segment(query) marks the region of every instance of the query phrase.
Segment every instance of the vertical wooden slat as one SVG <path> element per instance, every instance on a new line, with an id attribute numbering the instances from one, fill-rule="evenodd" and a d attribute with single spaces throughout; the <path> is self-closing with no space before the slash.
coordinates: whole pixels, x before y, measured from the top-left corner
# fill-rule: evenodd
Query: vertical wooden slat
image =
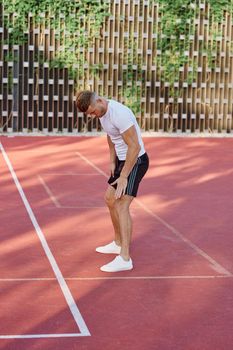
<path id="1" fill-rule="evenodd" d="M 3 126 L 3 87 L 3 34 L 4 30 L 3 19 L 3 5 L 1 1 L 0 6 L 0 130 L 2 130 Z"/>
<path id="2" fill-rule="evenodd" d="M 9 127 L 10 131 L 12 131 L 12 127 L 13 113 L 11 106 L 9 105 L 10 101 L 8 87 L 8 83 L 10 75 L 9 76 L 8 67 L 9 65 L 6 59 L 7 58 L 7 54 L 9 55 L 10 53 L 8 35 L 8 29 L 7 31 L 5 27 L 4 29 L 3 43 L 3 94 L 3 112 L 2 117 L 3 115 L 3 122 L 4 128 L 6 131 Z M 11 93 L 11 97 L 12 99 L 12 95 Z M 13 66 L 13 61 L 12 64 Z"/>
<path id="3" fill-rule="evenodd" d="M 133 94 L 136 94 L 136 87 L 140 93 L 140 113 L 136 116 L 140 126 L 144 131 L 196 132 L 232 132 L 233 128 L 232 118 L 233 82 L 233 23 L 231 14 L 226 13 L 223 21 L 216 26 L 214 21 L 210 22 L 210 3 L 205 0 L 196 2 L 194 25 L 195 29 L 193 34 L 191 20 L 187 25 L 190 34 L 185 54 L 190 62 L 179 69 L 179 80 L 173 84 L 163 79 L 164 73 L 161 63 L 161 53 L 158 44 L 158 38 L 162 36 L 161 19 L 163 15 L 162 5 L 148 0 L 116 0 L 108 2 L 111 14 L 105 21 L 101 30 L 101 39 L 97 38 L 87 47 L 80 47 L 79 52 L 83 60 L 82 65 L 76 68 L 82 71 L 78 79 L 79 87 L 91 89 L 106 97 L 116 99 L 135 107 L 138 99 L 133 99 Z M 0 3 L 0 109 L 1 127 L 5 126 L 4 131 L 24 131 L 63 132 L 100 131 L 99 121 L 84 117 L 83 114 L 78 114 L 75 107 L 74 80 L 68 74 L 67 68 L 49 68 L 48 63 L 64 45 L 64 40 L 68 34 L 64 22 L 64 15 L 60 14 L 60 27 L 57 31 L 59 37 L 55 38 L 55 31 L 50 25 L 50 12 L 41 13 L 41 25 L 36 24 L 32 14 L 28 14 L 29 27 L 25 34 L 29 40 L 22 46 L 9 47 L 9 30 L 3 26 L 4 9 Z M 90 30 L 90 22 L 80 19 L 86 30 Z M 181 35 L 180 42 L 183 48 L 185 37 Z M 216 63 L 211 66 L 210 54 Z M 173 91 L 178 94 L 178 98 L 169 94 Z M 190 74 L 196 78 L 190 83 Z M 13 59 L 5 59 L 11 54 Z M 215 32 L 219 33 L 215 39 Z"/>

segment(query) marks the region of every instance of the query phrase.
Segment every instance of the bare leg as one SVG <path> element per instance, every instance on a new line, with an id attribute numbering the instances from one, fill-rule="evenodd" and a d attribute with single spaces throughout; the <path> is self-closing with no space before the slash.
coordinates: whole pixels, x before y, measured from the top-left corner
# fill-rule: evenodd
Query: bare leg
<path id="1" fill-rule="evenodd" d="M 111 186 L 109 186 L 105 194 L 105 201 L 108 207 L 110 214 L 111 219 L 113 226 L 115 235 L 115 239 L 114 239 L 117 245 L 121 245 L 121 236 L 120 231 L 119 216 L 117 211 L 115 207 L 115 189 Z"/>
<path id="2" fill-rule="evenodd" d="M 129 260 L 130 258 L 129 248 L 132 235 L 132 221 L 129 210 L 130 205 L 134 197 L 126 195 L 124 195 L 119 199 L 115 201 L 115 207 L 117 211 L 119 220 L 120 233 L 121 237 L 121 252 L 120 254 L 124 260 Z"/>

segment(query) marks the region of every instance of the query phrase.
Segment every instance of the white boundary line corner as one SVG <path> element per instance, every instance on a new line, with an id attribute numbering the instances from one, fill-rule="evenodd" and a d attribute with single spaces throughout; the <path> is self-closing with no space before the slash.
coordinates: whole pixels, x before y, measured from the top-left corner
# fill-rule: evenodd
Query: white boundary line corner
<path id="1" fill-rule="evenodd" d="M 56 198 L 48 186 L 40 175 L 38 175 L 38 178 L 40 182 L 44 188 L 46 192 L 50 199 L 57 208 L 61 208 L 61 205 L 57 198 Z"/>
<path id="2" fill-rule="evenodd" d="M 2 144 L 0 142 L 0 149 L 16 186 L 19 193 L 29 216 L 37 234 L 45 253 L 48 259 L 56 277 L 69 308 L 78 327 L 80 331 L 79 336 L 89 336 L 91 335 L 85 322 L 76 304 L 74 299 L 64 278 L 52 253 L 49 247 L 45 237 L 39 225 L 30 205 L 24 192 L 19 181 L 11 163 L 6 153 Z M 43 335 L 48 337 L 52 335 Z"/>

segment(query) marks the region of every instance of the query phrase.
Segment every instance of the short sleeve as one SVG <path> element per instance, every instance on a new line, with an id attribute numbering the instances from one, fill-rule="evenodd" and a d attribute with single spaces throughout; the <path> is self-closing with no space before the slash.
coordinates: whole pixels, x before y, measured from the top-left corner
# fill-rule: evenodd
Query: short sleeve
<path id="1" fill-rule="evenodd" d="M 113 122 L 114 124 L 118 129 L 121 134 L 123 133 L 132 126 L 134 125 L 134 124 L 130 110 L 124 109 L 126 110 L 123 110 L 115 111 L 113 118 Z"/>

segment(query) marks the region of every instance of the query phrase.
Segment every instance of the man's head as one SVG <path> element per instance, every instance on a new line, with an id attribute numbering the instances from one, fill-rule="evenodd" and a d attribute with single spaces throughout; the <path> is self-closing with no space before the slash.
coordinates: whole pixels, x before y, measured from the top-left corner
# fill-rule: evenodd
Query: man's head
<path id="1" fill-rule="evenodd" d="M 100 97 L 94 92 L 92 92 L 88 90 L 82 90 L 84 91 L 79 91 L 76 96 L 76 105 L 79 111 L 91 116 L 100 118 L 101 117 L 106 113 L 107 109 L 107 102 L 104 98 Z"/>

